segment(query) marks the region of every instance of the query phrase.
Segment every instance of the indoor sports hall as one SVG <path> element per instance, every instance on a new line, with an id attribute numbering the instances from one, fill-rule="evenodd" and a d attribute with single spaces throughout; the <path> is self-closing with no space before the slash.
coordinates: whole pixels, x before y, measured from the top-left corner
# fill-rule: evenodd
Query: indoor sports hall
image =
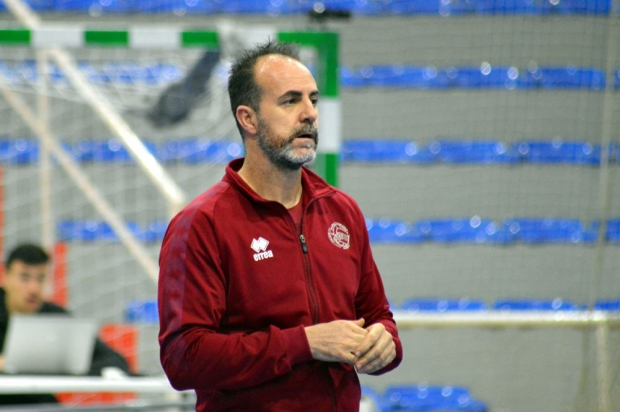
<path id="1" fill-rule="evenodd" d="M 402 341 L 404 356 L 400 367 L 382 376 L 360 375 L 362 394 L 361 411 L 600 412 L 620 412 L 620 2 L 612 0 L 225 0 L 2 0 L 0 6 L 0 251 L 4 262 L 8 250 L 22 241 L 43 244 L 54 256 L 46 296 L 78 317 L 97 320 L 100 338 L 125 356 L 136 376 L 27 376 L 0 373 L 0 393 L 57 393 L 58 406 L 28 410 L 65 411 L 194 411 L 195 394 L 171 389 L 159 361 L 157 295 L 158 255 L 169 220 L 186 204 L 222 179 L 227 162 L 243 156 L 244 148 L 231 112 L 226 86 L 232 59 L 243 49 L 271 38 L 300 44 L 303 63 L 314 73 L 321 94 L 318 155 L 310 168 L 355 199 L 364 215 L 372 249 Z M 239 255 L 256 253 L 249 244 Z"/>

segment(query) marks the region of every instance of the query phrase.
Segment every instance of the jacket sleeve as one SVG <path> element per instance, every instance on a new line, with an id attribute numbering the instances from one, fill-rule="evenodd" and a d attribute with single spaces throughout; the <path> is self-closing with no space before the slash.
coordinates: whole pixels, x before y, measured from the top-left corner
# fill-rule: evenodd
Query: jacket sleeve
<path id="1" fill-rule="evenodd" d="M 382 323 L 388 332 L 392 335 L 396 348 L 396 356 L 394 360 L 382 369 L 372 374 L 375 375 L 381 375 L 394 369 L 401 363 L 403 355 L 402 343 L 399 338 L 398 330 L 388 303 L 381 278 L 370 248 L 368 233 L 362 213 L 358 210 L 359 225 L 365 230 L 356 231 L 360 234 L 361 260 L 361 272 L 359 289 L 355 301 L 357 318 L 364 318 L 366 326 L 377 323 Z"/>
<path id="2" fill-rule="evenodd" d="M 223 272 L 216 241 L 216 235 L 210 218 L 200 210 L 192 210 L 191 205 L 171 221 L 163 242 L 160 257 L 160 275 L 158 287 L 158 298 L 160 321 L 160 357 L 163 368 L 171 383 L 176 389 L 225 390 L 235 390 L 254 386 L 290 372 L 295 364 L 310 360 L 312 357 L 303 326 L 286 329 L 280 329 L 273 326 L 261 331 L 225 334 L 220 332 L 220 323 L 226 312 L 226 299 L 227 277 Z"/>

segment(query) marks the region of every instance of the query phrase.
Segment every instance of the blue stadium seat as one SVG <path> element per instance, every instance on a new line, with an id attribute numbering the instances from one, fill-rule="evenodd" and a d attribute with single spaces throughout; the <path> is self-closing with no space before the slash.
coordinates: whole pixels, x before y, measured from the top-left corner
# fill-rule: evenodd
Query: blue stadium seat
<path id="1" fill-rule="evenodd" d="M 620 311 L 620 299 L 615 299 L 617 300 L 601 300 L 596 302 L 594 306 L 595 311 L 596 310 L 611 311 Z"/>
<path id="2" fill-rule="evenodd" d="M 436 159 L 426 146 L 420 146 L 414 142 L 405 140 L 360 140 L 348 140 L 344 142 L 341 151 L 341 160 L 345 162 L 349 161 L 358 162 L 379 162 L 402 163 L 417 163 L 426 164 L 431 163 Z"/>
<path id="3" fill-rule="evenodd" d="M 353 88 L 358 87 L 365 87 L 369 86 L 369 77 L 373 74 L 370 70 L 370 66 L 367 66 L 365 72 L 362 68 L 358 69 L 355 69 L 343 66 L 339 68 L 340 84 L 343 87 L 349 87 Z"/>
<path id="4" fill-rule="evenodd" d="M 512 67 L 493 67 L 488 63 L 484 63 L 479 67 L 454 67 L 445 69 L 446 76 L 449 80 L 450 87 L 470 89 L 489 88 L 498 88 L 511 90 L 516 88 L 519 80 L 519 69 Z"/>
<path id="5" fill-rule="evenodd" d="M 607 223 L 605 238 L 606 242 L 617 243 L 620 241 L 620 219 L 610 219 Z M 596 243 L 598 239 L 598 233 L 600 225 L 598 221 L 591 221 L 588 225 L 583 227 L 582 238 L 584 243 Z"/>
<path id="6" fill-rule="evenodd" d="M 280 14 L 280 5 L 285 1 L 257 0 L 229 0 L 221 2 L 221 3 L 218 11 L 228 14 L 263 14 L 276 15 Z"/>
<path id="7" fill-rule="evenodd" d="M 577 89 L 600 90 L 605 89 L 605 74 L 603 70 L 594 68 L 578 68 L 571 66 L 566 67 L 540 67 L 526 71 L 520 79 L 519 84 L 519 88 L 566 89 Z"/>
<path id="8" fill-rule="evenodd" d="M 479 14 L 507 15 L 516 14 L 543 15 L 551 13 L 552 6 L 549 0 L 475 0 L 475 11 Z"/>
<path id="9" fill-rule="evenodd" d="M 38 141 L 27 138 L 0 138 L 0 161 L 4 163 L 20 165 L 26 165 L 36 163 L 39 158 L 39 148 Z"/>
<path id="10" fill-rule="evenodd" d="M 147 64 L 136 62 L 108 62 L 100 67 L 95 67 L 89 63 L 84 61 L 79 61 L 78 66 L 82 72 L 89 80 L 95 84 L 110 84 L 108 83 L 123 84 L 166 85 L 179 80 L 183 77 L 183 71 L 176 65 L 169 63 L 159 63 Z"/>
<path id="11" fill-rule="evenodd" d="M 140 240 L 149 243 L 157 242 L 162 240 L 164 236 L 168 226 L 168 222 L 162 221 L 154 221 L 147 225 L 140 233 Z"/>
<path id="12" fill-rule="evenodd" d="M 55 0 L 55 11 L 62 12 L 71 12 L 88 13 L 89 11 L 96 12 L 94 13 L 102 11 L 102 6 L 98 0 Z"/>
<path id="13" fill-rule="evenodd" d="M 420 298 L 412 298 L 404 301 L 401 306 L 400 309 L 412 312 L 432 312 L 473 311 L 483 311 L 488 310 L 487 304 L 479 300 L 470 300 L 465 298 L 459 299 L 442 299 Z"/>
<path id="14" fill-rule="evenodd" d="M 119 241 L 112 228 L 106 222 L 94 220 L 64 220 L 57 223 L 57 235 L 59 239 L 66 241 L 80 241 L 84 242 L 103 241 L 112 242 Z M 128 222 L 127 227 L 136 237 L 140 238 L 142 230 L 138 224 L 134 222 Z"/>
<path id="15" fill-rule="evenodd" d="M 608 242 L 619 243 L 620 243 L 620 219 L 610 219 L 607 223 L 606 238 Z"/>
<path id="16" fill-rule="evenodd" d="M 164 162 L 184 162 L 190 164 L 195 164 L 205 162 L 225 163 L 236 158 L 243 156 L 243 147 L 242 143 L 225 141 L 212 141 L 196 138 L 190 138 L 188 139 L 182 139 L 168 140 L 158 147 L 157 152 L 157 157 Z"/>
<path id="17" fill-rule="evenodd" d="M 569 301 L 562 300 L 560 297 L 552 300 L 540 300 L 522 299 L 518 300 L 514 299 L 497 300 L 493 305 L 493 309 L 504 311 L 572 311 L 581 309 L 577 305 Z"/>
<path id="18" fill-rule="evenodd" d="M 451 84 L 443 71 L 438 70 L 432 66 L 379 65 L 373 65 L 371 66 L 363 66 L 357 69 L 345 68 L 341 68 L 340 72 L 341 76 L 341 83 L 343 87 L 377 87 L 400 88 L 423 89 L 445 89 Z"/>
<path id="19" fill-rule="evenodd" d="M 400 15 L 416 15 L 420 14 L 425 15 L 429 14 L 431 15 L 438 14 L 443 16 L 454 15 L 458 15 L 470 13 L 474 10 L 474 0 L 449 0 L 445 1 L 437 0 L 394 0 L 386 4 L 386 12 L 391 14 Z"/>
<path id="20" fill-rule="evenodd" d="M 172 63 L 156 63 L 156 64 L 147 65 L 145 73 L 145 82 L 148 84 L 166 85 L 178 81 L 184 77 L 184 71 L 179 67 Z"/>
<path id="21" fill-rule="evenodd" d="M 79 69 L 86 78 L 91 82 L 96 85 L 106 84 L 112 82 L 109 76 L 105 74 L 100 70 L 91 65 L 89 62 L 79 60 L 77 63 Z"/>
<path id="22" fill-rule="evenodd" d="M 530 244 L 547 243 L 583 243 L 590 240 L 580 220 L 576 219 L 562 218 L 517 218 L 505 220 L 503 224 L 505 231 L 511 233 L 517 241 Z"/>
<path id="23" fill-rule="evenodd" d="M 134 8 L 136 12 L 148 14 L 149 13 L 162 13 L 171 12 L 178 15 L 191 14 L 213 14 L 221 11 L 221 3 L 213 0 L 137 0 L 135 3 Z"/>
<path id="24" fill-rule="evenodd" d="M 587 143 L 579 142 L 564 142 L 557 140 L 558 141 L 544 142 L 540 141 L 518 142 L 513 144 L 513 150 L 517 152 L 522 157 L 524 161 L 532 163 L 561 163 L 585 165 L 599 165 L 601 160 L 601 147 Z"/>
<path id="25" fill-rule="evenodd" d="M 158 309 L 156 300 L 145 300 L 143 301 L 130 301 L 127 305 L 125 311 L 125 321 L 132 323 L 159 323 Z"/>
<path id="26" fill-rule="evenodd" d="M 384 396 L 392 406 L 392 410 L 405 411 L 460 411 L 485 412 L 487 409 L 485 404 L 472 398 L 467 388 L 460 387 L 444 386 L 434 386 L 421 385 L 417 386 L 390 386 L 386 388 Z"/>
<path id="27" fill-rule="evenodd" d="M 418 231 L 415 225 L 411 225 L 400 221 L 393 221 L 385 219 L 381 220 L 376 220 L 366 219 L 366 224 L 368 231 L 370 242 L 377 243 L 420 243 L 426 240 L 426 237 Z"/>
<path id="28" fill-rule="evenodd" d="M 21 85 L 36 82 L 38 78 L 36 64 L 34 60 L 28 59 L 9 63 L 5 60 L 0 61 L 0 71 L 6 81 L 14 85 Z"/>
<path id="29" fill-rule="evenodd" d="M 82 162 L 95 162 L 110 163 L 117 162 L 128 163 L 133 161 L 127 149 L 116 139 L 108 140 L 91 140 L 83 141 L 73 145 L 69 146 L 71 153 L 75 160 Z M 145 141 L 145 145 L 153 152 L 155 151 L 154 145 Z"/>
<path id="30" fill-rule="evenodd" d="M 354 15 L 366 15 L 368 16 L 384 14 L 386 12 L 387 2 L 372 0 L 322 0 L 319 2 L 315 0 L 299 0 L 295 1 L 279 0 L 277 1 L 284 4 L 280 7 L 282 14 L 300 13 L 304 14 L 312 10 L 319 12 L 323 10 L 317 3 L 321 3 L 325 10 L 345 12 L 349 12 Z"/>
<path id="31" fill-rule="evenodd" d="M 465 163 L 488 164 L 513 164 L 520 161 L 519 153 L 512 146 L 508 146 L 501 142 L 491 141 L 465 141 L 439 140 L 428 144 L 430 152 L 440 161 L 444 163 L 454 163 L 458 164 Z"/>
<path id="32" fill-rule="evenodd" d="M 557 1 L 553 8 L 553 12 L 560 14 L 573 14 L 596 15 L 607 15 L 610 13 L 612 1 L 608 0 L 563 0 L 561 1 Z"/>
<path id="33" fill-rule="evenodd" d="M 80 221 L 66 220 L 58 223 L 57 226 L 57 235 L 59 239 L 66 241 L 92 241 L 98 239 L 98 235 L 101 221 Z"/>
<path id="34" fill-rule="evenodd" d="M 45 12 L 54 10 L 55 2 L 54 0 L 24 0 L 34 11 L 39 12 Z M 3 0 L 0 4 L 0 12 L 8 11 Z"/>
<path id="35" fill-rule="evenodd" d="M 439 243 L 470 243 L 483 244 L 508 243 L 512 241 L 512 236 L 504 230 L 502 226 L 497 224 L 491 220 L 483 219 L 477 216 L 471 218 L 441 219 L 421 220 L 416 223 L 419 232 L 426 236 L 433 241 Z"/>
<path id="36" fill-rule="evenodd" d="M 371 388 L 367 386 L 362 385 L 361 389 L 362 393 L 362 397 L 366 397 L 372 401 L 375 412 L 390 412 L 393 410 L 391 404 L 385 399 L 386 398 Z"/>

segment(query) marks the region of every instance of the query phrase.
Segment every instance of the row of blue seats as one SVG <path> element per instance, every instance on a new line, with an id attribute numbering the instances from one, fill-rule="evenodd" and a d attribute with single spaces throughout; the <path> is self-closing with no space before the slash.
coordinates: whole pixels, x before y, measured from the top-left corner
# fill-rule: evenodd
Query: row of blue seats
<path id="1" fill-rule="evenodd" d="M 290 0 L 26 0 L 34 10 L 44 12 L 108 13 L 164 13 L 187 14 L 257 14 L 280 15 L 303 14 L 313 11 L 320 13 L 326 10 L 337 11 L 347 11 L 355 15 L 437 15 L 490 14 L 509 15 L 514 14 L 537 15 L 562 14 L 608 15 L 611 9 L 612 0 L 380 0 Z M 6 10 L 1 2 L 0 11 Z"/>
<path id="2" fill-rule="evenodd" d="M 599 223 L 595 221 L 585 224 L 578 219 L 564 218 L 513 218 L 499 222 L 475 216 L 471 218 L 443 219 L 431 219 L 410 223 L 402 221 L 384 219 L 366 220 L 370 241 L 374 243 L 414 243 L 432 242 L 444 244 L 457 243 L 462 243 L 492 245 L 508 245 L 517 243 L 528 244 L 591 244 L 597 241 Z M 607 223 L 605 234 L 605 241 L 613 243 L 620 243 L 620 219 L 610 219 Z"/>
<path id="3" fill-rule="evenodd" d="M 468 141 L 444 139 L 433 140 L 424 145 L 420 145 L 415 142 L 402 139 L 395 140 L 351 139 L 344 142 L 341 151 L 341 161 L 346 162 L 374 162 L 427 164 L 436 163 L 459 164 L 516 164 L 520 163 L 551 164 L 600 165 L 602 151 L 600 145 L 595 145 L 585 142 L 564 141 L 557 139 L 549 141 L 523 141 L 512 143 L 506 143 L 499 141 Z M 609 161 L 620 161 L 620 146 L 613 144 L 608 149 Z"/>
<path id="4" fill-rule="evenodd" d="M 413 223 L 388 220 L 366 220 L 370 241 L 374 243 L 421 243 L 425 242 L 446 243 L 467 243 L 493 245 L 506 245 L 518 243 L 529 244 L 590 244 L 596 242 L 598 233 L 598 221 L 585 225 L 579 219 L 559 218 L 522 218 L 508 219 L 500 223 L 476 216 L 472 218 L 424 220 Z M 59 239 L 69 241 L 91 242 L 96 241 L 118 241 L 117 236 L 106 222 L 94 220 L 63 220 L 57 224 L 57 234 Z M 146 242 L 156 242 L 162 239 L 168 224 L 163 221 L 155 221 L 146 225 L 130 222 L 126 227 L 140 240 Z M 610 219 L 607 224 L 605 240 L 611 243 L 620 243 L 620 219 Z"/>
<path id="5" fill-rule="evenodd" d="M 487 412 L 487 407 L 483 402 L 474 398 L 466 387 L 427 385 L 389 385 L 382 394 L 369 387 L 362 386 L 362 396 L 369 400 L 373 403 L 374 409 L 378 412 L 408 411 L 415 412 L 431 412 L 435 411 L 448 412 Z"/>
<path id="6" fill-rule="evenodd" d="M 63 220 L 57 224 L 57 235 L 60 240 L 67 241 L 93 242 L 97 241 L 110 242 L 118 242 L 118 237 L 110 225 L 103 221 L 91 220 Z M 139 240 L 143 242 L 150 243 L 157 242 L 162 240 L 167 229 L 168 223 L 164 221 L 155 221 L 145 225 L 141 225 L 135 222 L 128 222 L 125 227 Z"/>
<path id="7" fill-rule="evenodd" d="M 521 70 L 515 67 L 494 67 L 487 63 L 483 63 L 480 67 L 452 67 L 439 69 L 432 66 L 425 67 L 398 65 L 374 65 L 352 68 L 342 67 L 340 71 L 341 83 L 343 87 L 357 88 L 364 87 L 378 87 L 420 89 L 448 89 L 452 88 L 469 89 L 496 89 L 519 90 L 546 89 L 576 89 L 599 90 L 605 89 L 606 81 L 605 71 L 597 68 L 559 67 L 544 67 Z M 616 88 L 620 87 L 620 72 L 615 71 L 613 81 Z"/>
<path id="8" fill-rule="evenodd" d="M 415 298 L 405 300 L 401 305 L 392 305 L 392 309 L 416 313 L 419 312 L 452 312 L 456 311 L 475 312 L 487 311 L 491 310 L 498 311 L 567 311 L 588 310 L 588 304 L 579 304 L 560 298 L 556 298 L 551 300 L 529 299 L 501 299 L 494 302 L 490 305 L 481 300 L 473 300 L 465 298 L 459 299 Z M 620 299 L 614 300 L 600 300 L 595 302 L 593 306 L 594 310 L 609 311 L 620 311 Z"/>
<path id="9" fill-rule="evenodd" d="M 423 146 L 405 139 L 392 140 L 352 139 L 343 142 L 341 153 L 341 162 L 369 162 L 431 164 L 435 163 L 456 164 L 518 164 L 522 163 L 545 164 L 562 164 L 595 166 L 601 163 L 601 146 L 583 142 L 564 142 L 560 140 L 542 141 L 523 141 L 509 144 L 498 141 L 465 141 L 442 139 L 430 141 Z M 224 140 L 209 140 L 197 138 L 180 138 L 157 144 L 149 141 L 144 142 L 148 150 L 162 163 L 173 163 L 178 162 L 190 164 L 205 163 L 225 163 L 244 155 L 243 143 Z M 116 139 L 108 140 L 88 140 L 71 144 L 63 143 L 65 149 L 77 162 L 116 163 L 132 163 L 133 161 L 127 149 Z M 35 139 L 0 137 L 0 163 L 24 165 L 37 163 L 39 157 L 39 143 Z M 612 144 L 608 151 L 609 155 L 608 160 L 620 163 L 620 145 Z"/>
<path id="10" fill-rule="evenodd" d="M 549 89 L 574 89 L 601 90 L 605 88 L 606 78 L 604 71 L 597 68 L 566 66 L 568 67 L 539 67 L 531 69 L 519 69 L 515 67 L 493 67 L 487 62 L 478 67 L 458 67 L 438 68 L 431 66 L 385 65 L 371 65 L 354 68 L 340 67 L 340 80 L 343 87 L 353 88 L 378 87 L 420 89 L 442 89 L 459 88 L 466 89 L 495 88 L 512 90 Z M 84 75 L 94 84 L 149 85 L 165 85 L 183 78 L 184 70 L 173 63 L 142 63 L 133 61 L 109 62 L 97 67 L 86 61 L 79 61 L 78 66 Z M 36 83 L 38 78 L 36 62 L 32 60 L 26 60 L 15 62 L 0 61 L 0 72 L 5 79 L 13 84 Z M 68 81 L 63 73 L 54 65 L 50 65 L 49 78 L 56 83 L 64 83 Z M 612 79 L 615 89 L 620 88 L 620 69 L 615 71 Z"/>
<path id="11" fill-rule="evenodd" d="M 112 84 L 129 85 L 133 84 L 156 85 L 165 85 L 182 79 L 184 75 L 183 69 L 175 64 L 169 63 L 143 63 L 132 61 L 109 61 L 97 67 L 86 61 L 78 61 L 77 65 L 81 72 L 94 84 Z M 21 84 L 36 83 L 39 78 L 36 61 L 28 59 L 15 62 L 9 62 L 5 60 L 0 60 L 0 72 L 5 79 L 14 84 Z M 49 79 L 55 83 L 67 83 L 68 79 L 62 71 L 54 64 L 49 64 Z"/>
<path id="12" fill-rule="evenodd" d="M 244 152 L 242 142 L 233 142 L 222 140 L 213 141 L 195 138 L 185 138 L 172 140 L 157 144 L 147 141 L 143 142 L 147 149 L 160 161 L 164 163 L 182 162 L 187 164 L 208 163 L 225 163 L 242 156 Z M 78 142 L 73 144 L 63 143 L 64 148 L 77 162 L 118 163 L 132 163 L 133 159 L 125 147 L 116 138 L 107 140 L 91 140 Z M 39 158 L 39 144 L 37 140 L 26 138 L 0 138 L 0 163 L 24 165 L 36 163 Z"/>
<path id="13" fill-rule="evenodd" d="M 559 298 L 549 300 L 535 299 L 501 299 L 489 304 L 481 300 L 461 299 L 426 298 L 412 298 L 406 300 L 400 305 L 391 305 L 392 310 L 414 313 L 477 312 L 496 311 L 575 311 L 588 309 L 588 304 L 578 304 Z M 127 304 L 125 310 L 125 320 L 132 323 L 136 322 L 143 323 L 159 323 L 157 300 L 134 300 Z M 620 299 L 597 300 L 593 306 L 594 310 L 618 312 L 620 308 Z"/>

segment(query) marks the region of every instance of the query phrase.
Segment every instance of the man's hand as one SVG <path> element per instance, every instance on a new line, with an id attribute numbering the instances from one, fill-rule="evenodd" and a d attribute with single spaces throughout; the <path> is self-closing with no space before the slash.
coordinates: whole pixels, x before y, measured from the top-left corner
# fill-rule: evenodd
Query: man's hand
<path id="1" fill-rule="evenodd" d="M 355 367 L 358 373 L 367 374 L 375 372 L 383 368 L 393 361 L 396 355 L 396 347 L 393 341 L 392 335 L 386 330 L 384 325 L 380 323 L 376 323 L 367 328 L 368 333 L 358 347 L 354 350 L 354 354 L 358 359 L 355 363 Z"/>
<path id="2" fill-rule="evenodd" d="M 363 328 L 364 323 L 364 319 L 353 321 L 339 320 L 307 327 L 305 329 L 306 334 L 312 354 L 313 359 L 330 362 L 341 362 L 353 365 L 358 361 L 358 357 L 353 353 L 363 342 L 369 331 Z"/>

